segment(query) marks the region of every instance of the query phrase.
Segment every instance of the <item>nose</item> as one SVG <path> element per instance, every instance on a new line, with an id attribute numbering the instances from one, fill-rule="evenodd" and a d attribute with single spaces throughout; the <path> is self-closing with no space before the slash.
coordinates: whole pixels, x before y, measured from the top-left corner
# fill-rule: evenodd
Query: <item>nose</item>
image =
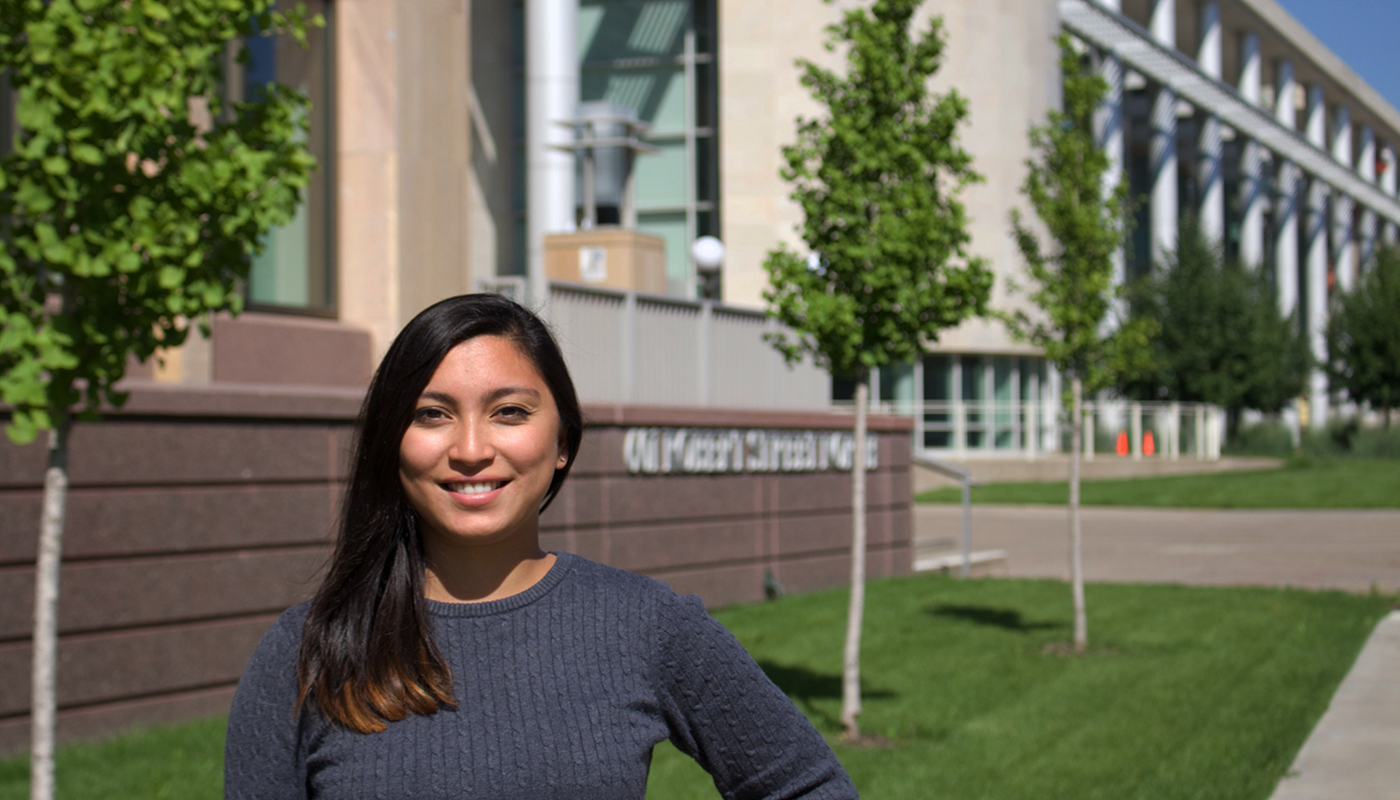
<path id="1" fill-rule="evenodd" d="M 495 458 L 495 447 L 491 438 L 489 425 L 484 422 L 471 419 L 464 419 L 460 423 L 448 452 L 448 458 L 453 463 L 459 465 L 467 471 L 478 469 L 490 463 Z"/>

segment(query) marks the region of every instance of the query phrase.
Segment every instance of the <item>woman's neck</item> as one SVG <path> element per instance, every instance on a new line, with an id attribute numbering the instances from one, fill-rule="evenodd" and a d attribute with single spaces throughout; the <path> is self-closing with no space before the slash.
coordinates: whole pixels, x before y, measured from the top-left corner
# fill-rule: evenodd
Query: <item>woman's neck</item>
<path id="1" fill-rule="evenodd" d="M 544 578 L 556 561 L 555 555 L 540 550 L 537 540 L 525 547 L 502 548 L 484 547 L 455 548 L 444 552 L 445 548 L 435 548 L 436 552 L 425 553 L 427 564 L 425 571 L 425 595 L 428 599 L 443 602 L 472 603 L 499 600 L 524 592 Z"/>

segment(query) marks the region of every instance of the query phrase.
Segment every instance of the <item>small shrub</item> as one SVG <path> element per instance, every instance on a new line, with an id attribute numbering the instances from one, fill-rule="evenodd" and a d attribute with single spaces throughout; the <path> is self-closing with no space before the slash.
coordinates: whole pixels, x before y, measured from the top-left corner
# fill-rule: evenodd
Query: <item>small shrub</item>
<path id="1" fill-rule="evenodd" d="M 1400 426 L 1394 426 L 1388 431 L 1381 427 L 1363 426 L 1356 417 L 1343 420 L 1332 420 L 1322 431 L 1302 430 L 1300 445 L 1294 448 L 1291 431 L 1281 421 L 1269 420 L 1242 426 L 1222 447 L 1223 454 L 1241 456 L 1282 457 L 1300 456 L 1315 460 L 1343 458 L 1360 458 L 1367 459 L 1400 458 Z"/>
<path id="2" fill-rule="evenodd" d="M 1267 420 L 1251 424 L 1240 426 L 1235 435 L 1222 445 L 1222 453 L 1226 455 L 1276 457 L 1287 457 L 1293 454 L 1295 450 L 1291 430 L 1280 421 Z"/>

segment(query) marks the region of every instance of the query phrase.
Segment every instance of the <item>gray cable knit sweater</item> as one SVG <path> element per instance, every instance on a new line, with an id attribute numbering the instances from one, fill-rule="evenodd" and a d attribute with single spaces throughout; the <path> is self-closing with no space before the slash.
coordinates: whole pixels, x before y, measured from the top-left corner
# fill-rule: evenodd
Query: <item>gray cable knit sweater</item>
<path id="1" fill-rule="evenodd" d="M 259 645 L 234 697 L 226 741 L 225 796 L 230 799 L 453 798 L 607 800 L 644 797 L 652 747 L 666 738 L 708 770 L 725 798 L 856 798 L 856 789 L 821 736 L 694 596 L 681 597 L 659 582 L 561 552 L 547 576 L 527 591 L 502 600 L 476 604 L 429 603 L 437 642 L 452 671 L 457 706 L 391 723 L 383 733 L 361 734 L 328 724 L 312 711 L 294 715 L 296 654 L 307 607 L 303 604 L 284 613 Z"/>

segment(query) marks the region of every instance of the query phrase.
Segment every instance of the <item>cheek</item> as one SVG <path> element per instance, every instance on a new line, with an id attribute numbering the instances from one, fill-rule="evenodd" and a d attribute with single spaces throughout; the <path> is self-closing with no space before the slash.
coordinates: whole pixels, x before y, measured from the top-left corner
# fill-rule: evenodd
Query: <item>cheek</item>
<path id="1" fill-rule="evenodd" d="M 399 456 L 399 474 L 406 483 L 431 468 L 436 461 L 436 446 L 432 437 L 411 430 L 402 438 Z"/>

